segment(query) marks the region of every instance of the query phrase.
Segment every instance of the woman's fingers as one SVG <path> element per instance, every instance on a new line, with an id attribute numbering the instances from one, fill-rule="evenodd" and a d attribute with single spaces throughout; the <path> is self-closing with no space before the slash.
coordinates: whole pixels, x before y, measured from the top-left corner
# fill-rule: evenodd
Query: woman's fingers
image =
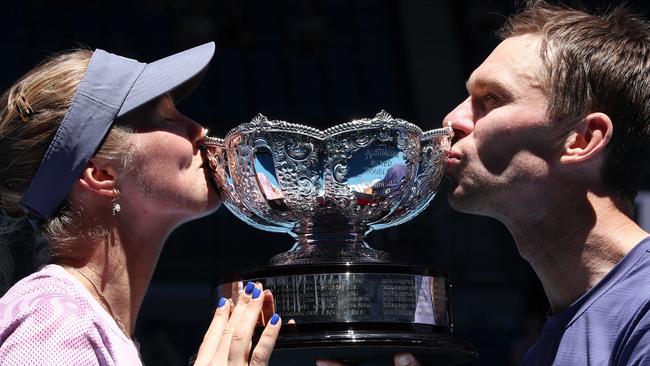
<path id="1" fill-rule="evenodd" d="M 281 319 L 278 314 L 273 314 L 266 326 L 251 356 L 250 366 L 267 366 L 281 327 Z"/>
<path id="2" fill-rule="evenodd" d="M 271 318 L 275 313 L 274 299 L 272 293 L 268 290 L 264 290 L 264 297 L 263 302 L 262 313 L 258 322 L 257 326 L 265 326 Z"/>
<path id="3" fill-rule="evenodd" d="M 228 358 L 229 364 L 239 365 L 248 360 L 248 354 L 249 347 L 257 321 L 262 310 L 264 295 L 261 284 L 256 284 L 249 295 L 248 291 L 246 296 L 249 300 L 245 311 L 243 312 L 232 337 Z M 251 284 L 250 282 L 247 287 Z"/>
<path id="4" fill-rule="evenodd" d="M 225 298 L 221 298 L 215 311 L 212 322 L 205 334 L 197 355 L 194 365 L 208 365 L 211 361 L 216 351 L 224 329 L 228 321 L 232 307 L 230 301 Z"/>
<path id="5" fill-rule="evenodd" d="M 281 326 L 281 322 L 279 316 L 273 313 L 258 342 L 251 355 L 251 340 L 259 317 L 261 316 L 263 307 L 266 306 L 268 311 L 269 301 L 272 302 L 273 298 L 269 290 L 263 291 L 261 284 L 256 284 L 249 282 L 239 294 L 236 306 L 226 298 L 220 300 L 213 319 L 198 352 L 195 365 L 247 365 L 251 356 L 251 365 L 258 366 L 267 366 Z"/>
<path id="6" fill-rule="evenodd" d="M 239 292 L 237 303 L 231 313 L 227 323 L 224 329 L 215 354 L 213 358 L 212 363 L 216 365 L 227 365 L 231 356 L 229 355 L 232 341 L 236 331 L 241 325 L 240 323 L 245 313 L 250 302 L 256 285 L 250 282 L 245 286 L 244 290 Z"/>
<path id="7" fill-rule="evenodd" d="M 262 291 L 262 285 L 249 282 L 240 294 L 237 304 L 233 310 L 232 303 L 227 299 L 221 298 L 212 321 L 199 349 L 195 365 L 246 365 L 251 346 L 251 339 L 258 319 L 262 311 L 273 299 L 271 294 L 268 290 Z M 273 313 L 251 355 L 250 366 L 267 366 L 281 327 L 281 318 Z M 422 366 L 411 353 L 397 353 L 394 358 L 394 366 Z M 335 360 L 319 360 L 315 363 L 319 366 L 344 366 L 345 364 Z M 288 323 L 296 323 L 291 319 Z"/>

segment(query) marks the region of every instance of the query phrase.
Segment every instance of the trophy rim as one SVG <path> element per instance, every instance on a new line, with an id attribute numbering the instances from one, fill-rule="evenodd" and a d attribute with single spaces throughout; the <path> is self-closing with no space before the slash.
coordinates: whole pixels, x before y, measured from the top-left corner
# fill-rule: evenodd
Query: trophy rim
<path id="1" fill-rule="evenodd" d="M 225 140 L 222 138 L 218 137 L 208 136 L 207 134 L 201 139 L 200 143 L 203 145 L 212 146 L 220 146 L 225 147 Z"/>
<path id="2" fill-rule="evenodd" d="M 224 141 L 227 143 L 234 136 L 255 132 L 288 132 L 297 133 L 321 140 L 323 139 L 323 132 L 319 129 L 309 126 L 303 124 L 291 123 L 283 120 L 269 119 L 261 113 L 259 113 L 248 122 L 239 125 L 230 130 L 224 137 Z"/>
<path id="3" fill-rule="evenodd" d="M 422 139 L 425 135 L 425 132 L 415 124 L 399 118 L 395 118 L 384 110 L 382 110 L 373 117 L 358 119 L 348 122 L 338 124 L 323 130 L 302 124 L 292 123 L 282 120 L 268 118 L 262 114 L 258 114 L 249 122 L 238 125 L 229 131 L 222 140 L 226 146 L 231 139 L 235 136 L 251 133 L 267 132 L 292 133 L 305 135 L 316 139 L 320 141 L 324 141 L 334 138 L 343 133 L 376 128 L 385 128 L 389 129 L 402 128 L 410 132 L 418 134 Z M 448 135 L 452 131 L 449 126 L 429 131 L 437 136 Z M 386 122 L 392 123 L 387 127 Z"/>
<path id="4" fill-rule="evenodd" d="M 422 140 L 427 140 L 436 137 L 444 136 L 450 138 L 454 136 L 454 130 L 450 127 L 444 127 L 423 131 L 416 125 L 407 121 L 399 119 L 394 119 L 401 122 L 402 122 L 407 126 L 411 125 L 415 127 L 411 129 L 422 134 Z M 345 123 L 334 126 L 320 132 L 325 135 L 328 131 L 332 130 L 332 135 L 324 137 L 327 138 L 333 136 L 339 133 L 346 132 L 353 130 L 358 129 L 358 124 L 353 124 L 361 120 L 357 120 Z M 210 146 L 226 146 L 225 138 L 216 137 L 207 135 L 202 138 L 201 143 Z M 289 123 L 290 122 L 281 121 L 283 127 L 299 130 L 313 129 L 313 128 L 305 125 Z M 226 136 L 237 133 L 234 128 Z"/>
<path id="5" fill-rule="evenodd" d="M 328 139 L 333 138 L 340 134 L 354 131 L 377 128 L 383 128 L 392 129 L 396 127 L 404 128 L 410 132 L 413 132 L 423 137 L 424 134 L 421 128 L 415 124 L 399 118 L 395 118 L 383 109 L 372 118 L 366 118 L 358 119 L 348 122 L 335 125 L 324 130 L 323 133 L 325 135 L 324 139 Z M 391 123 L 391 125 L 386 126 L 386 123 Z"/>
<path id="6" fill-rule="evenodd" d="M 451 138 L 454 136 L 454 132 L 452 128 L 450 127 L 440 127 L 442 128 L 438 128 L 429 130 L 423 132 L 423 136 L 422 139 L 425 140 L 431 139 L 431 138 L 443 136 Z"/>

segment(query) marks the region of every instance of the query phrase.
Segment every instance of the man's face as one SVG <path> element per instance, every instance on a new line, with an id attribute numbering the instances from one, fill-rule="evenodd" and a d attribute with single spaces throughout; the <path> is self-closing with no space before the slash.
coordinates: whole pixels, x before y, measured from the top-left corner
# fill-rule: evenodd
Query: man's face
<path id="1" fill-rule="evenodd" d="M 505 39 L 472 74 L 467 83 L 469 97 L 446 116 L 443 123 L 452 122 L 456 137 L 451 149 L 447 175 L 451 182 L 449 197 L 450 204 L 457 210 L 499 218 L 516 212 L 529 199 L 544 194 L 542 187 L 547 184 L 549 169 L 555 160 L 563 144 L 562 132 L 547 119 L 547 98 L 543 90 L 540 77 L 543 65 L 540 53 L 540 38 L 534 35 L 524 35 Z"/>

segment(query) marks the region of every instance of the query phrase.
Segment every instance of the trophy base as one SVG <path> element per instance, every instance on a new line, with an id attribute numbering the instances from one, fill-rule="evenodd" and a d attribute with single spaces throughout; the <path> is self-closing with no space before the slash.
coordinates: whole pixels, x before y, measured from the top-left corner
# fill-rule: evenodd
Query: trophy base
<path id="1" fill-rule="evenodd" d="M 271 364 L 313 365 L 317 359 L 331 359 L 344 360 L 355 365 L 392 365 L 394 353 L 405 352 L 414 353 L 423 365 L 457 365 L 476 359 L 477 352 L 472 345 L 453 335 L 448 293 L 449 286 L 445 273 L 427 268 L 391 263 L 321 263 L 300 265 L 266 266 L 245 273 L 221 277 L 215 292 L 218 297 L 236 298 L 246 281 L 259 282 L 273 293 L 275 311 L 281 316 L 284 322 L 271 359 Z M 293 318 L 296 324 L 285 324 Z M 257 332 L 261 333 L 263 327 L 258 327 Z"/>
<path id="2" fill-rule="evenodd" d="M 322 324 L 301 325 L 284 324 L 269 364 L 282 365 L 314 365 L 317 359 L 329 359 L 342 361 L 347 364 L 358 366 L 394 366 L 393 355 L 403 352 L 412 353 L 422 365 L 461 365 L 477 358 L 477 352 L 471 344 L 449 333 L 445 329 L 419 325 L 414 327 L 388 323 Z M 258 337 L 262 329 L 257 332 Z"/>

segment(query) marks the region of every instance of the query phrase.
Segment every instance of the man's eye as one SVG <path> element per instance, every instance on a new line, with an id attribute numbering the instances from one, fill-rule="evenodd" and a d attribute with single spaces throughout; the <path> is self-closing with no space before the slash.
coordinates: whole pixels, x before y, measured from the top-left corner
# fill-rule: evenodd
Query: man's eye
<path id="1" fill-rule="evenodd" d="M 491 94 L 487 94 L 483 96 L 482 97 L 481 99 L 483 103 L 487 103 L 494 102 L 498 99 L 497 98 L 495 95 Z"/>
<path id="2" fill-rule="evenodd" d="M 491 94 L 486 94 L 481 97 L 480 100 L 481 103 L 484 108 L 489 110 L 495 108 L 499 106 L 501 100 L 497 95 L 493 94 L 489 93 Z"/>

